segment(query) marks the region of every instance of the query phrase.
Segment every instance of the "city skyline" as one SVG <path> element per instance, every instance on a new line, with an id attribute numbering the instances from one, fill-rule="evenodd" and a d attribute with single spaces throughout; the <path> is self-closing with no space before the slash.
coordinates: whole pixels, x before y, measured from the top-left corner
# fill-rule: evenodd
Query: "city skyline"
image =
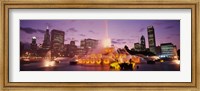
<path id="1" fill-rule="evenodd" d="M 64 43 L 68 45 L 71 40 L 75 40 L 77 45 L 79 46 L 81 40 L 90 38 L 93 39 L 101 40 L 106 36 L 105 33 L 106 27 L 107 25 L 108 34 L 109 38 L 111 38 L 111 44 L 115 45 L 116 47 L 121 48 L 125 46 L 123 45 L 128 45 L 128 47 L 132 48 L 134 47 L 134 43 L 140 42 L 140 39 L 142 35 L 145 37 L 146 48 L 149 48 L 147 33 L 147 27 L 149 26 L 153 26 L 155 30 L 155 32 L 156 46 L 160 46 L 161 43 L 172 43 L 177 46 L 178 49 L 180 49 L 180 20 L 107 20 L 107 24 L 104 21 L 106 20 L 20 20 L 20 35 L 24 35 L 20 37 L 20 41 L 24 43 L 31 43 L 31 39 L 34 35 L 37 39 L 37 44 L 42 44 L 44 39 L 44 34 L 46 30 L 47 26 L 48 26 L 50 31 L 54 29 L 60 30 L 65 32 L 65 39 Z"/>

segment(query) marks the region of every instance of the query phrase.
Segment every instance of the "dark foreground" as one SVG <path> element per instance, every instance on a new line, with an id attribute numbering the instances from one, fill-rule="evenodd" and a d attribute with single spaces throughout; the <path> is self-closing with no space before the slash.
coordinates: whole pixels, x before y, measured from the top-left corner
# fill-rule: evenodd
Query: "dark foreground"
<path id="1" fill-rule="evenodd" d="M 59 60 L 60 63 L 55 63 L 55 65 L 50 67 L 50 66 L 46 67 L 43 60 L 36 61 L 22 62 L 21 60 L 20 65 L 20 71 L 111 71 L 110 66 L 108 65 L 102 65 L 90 64 L 78 65 L 80 64 L 74 65 L 70 65 L 70 59 L 68 58 L 59 58 L 60 62 Z M 180 71 L 180 64 L 179 64 L 173 60 L 169 60 L 164 62 L 157 62 L 154 64 L 147 64 L 145 60 L 143 60 L 140 64 L 136 64 L 135 69 L 132 70 L 135 71 Z"/>

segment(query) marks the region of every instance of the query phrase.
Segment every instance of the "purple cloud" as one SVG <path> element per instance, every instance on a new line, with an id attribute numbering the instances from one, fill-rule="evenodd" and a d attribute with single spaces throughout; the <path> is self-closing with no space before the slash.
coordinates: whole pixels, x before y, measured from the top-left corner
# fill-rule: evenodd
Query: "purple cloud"
<path id="1" fill-rule="evenodd" d="M 89 30 L 90 33 L 96 34 L 93 30 Z"/>
<path id="2" fill-rule="evenodd" d="M 85 37 L 87 35 L 83 34 L 79 34 L 80 36 Z"/>
<path id="3" fill-rule="evenodd" d="M 67 32 L 69 32 L 74 33 L 79 31 L 74 28 L 70 28 L 65 31 Z"/>
<path id="4" fill-rule="evenodd" d="M 26 33 L 31 34 L 39 32 L 41 33 L 45 33 L 45 31 L 44 30 L 29 28 L 31 27 L 20 27 L 20 31 L 24 31 Z"/>
<path id="5" fill-rule="evenodd" d="M 141 32 L 142 32 L 146 29 L 144 28 L 142 28 L 138 31 Z"/>

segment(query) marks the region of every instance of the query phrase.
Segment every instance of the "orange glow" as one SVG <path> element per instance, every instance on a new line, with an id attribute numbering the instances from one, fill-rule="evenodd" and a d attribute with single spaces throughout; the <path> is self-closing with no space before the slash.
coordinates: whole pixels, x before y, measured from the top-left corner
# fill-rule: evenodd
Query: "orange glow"
<path id="1" fill-rule="evenodd" d="M 88 58 L 85 62 L 87 64 L 91 63 L 90 62 Z"/>
<path id="2" fill-rule="evenodd" d="M 55 66 L 55 61 L 45 61 L 44 66 L 47 67 Z"/>
<path id="3" fill-rule="evenodd" d="M 95 62 L 95 60 L 93 59 L 89 61 L 91 62 L 89 63 L 94 64 Z"/>
<path id="4" fill-rule="evenodd" d="M 109 38 L 107 38 L 103 40 L 103 46 L 104 48 L 111 47 L 111 39 Z"/>
<path id="5" fill-rule="evenodd" d="M 136 63 L 140 63 L 140 58 L 135 56 L 136 57 L 132 57 L 132 61 L 134 61 Z"/>
<path id="6" fill-rule="evenodd" d="M 105 64 L 109 64 L 110 63 L 109 59 L 104 59 L 103 62 Z"/>
<path id="7" fill-rule="evenodd" d="M 99 59 L 100 60 L 96 60 L 96 64 L 101 64 L 101 60 Z"/>

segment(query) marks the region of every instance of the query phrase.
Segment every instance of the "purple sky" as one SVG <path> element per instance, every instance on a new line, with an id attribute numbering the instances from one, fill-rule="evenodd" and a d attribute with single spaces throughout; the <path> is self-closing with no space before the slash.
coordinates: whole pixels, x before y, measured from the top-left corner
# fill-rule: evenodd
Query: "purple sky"
<path id="1" fill-rule="evenodd" d="M 146 42 L 146 47 L 148 48 L 147 26 L 151 26 L 150 25 L 154 26 L 156 39 L 156 44 L 157 46 L 161 44 L 162 43 L 166 43 L 170 42 L 177 46 L 178 50 L 180 47 L 180 20 L 107 20 L 108 28 L 108 34 L 112 41 L 112 44 L 117 47 L 124 47 L 124 45 L 128 45 L 129 49 L 130 48 L 134 47 L 134 43 L 139 42 L 140 36 L 144 35 Z M 100 40 L 102 40 L 105 35 L 105 33 L 106 25 L 105 20 L 20 20 L 20 41 L 23 42 L 31 43 L 31 37 L 36 36 L 38 44 L 42 44 L 44 37 L 44 33 L 48 25 L 50 30 L 54 29 L 61 30 L 65 32 L 65 44 L 67 44 L 72 40 L 76 40 L 76 45 L 79 46 L 80 44 L 80 40 L 84 39 L 89 38 Z"/>

